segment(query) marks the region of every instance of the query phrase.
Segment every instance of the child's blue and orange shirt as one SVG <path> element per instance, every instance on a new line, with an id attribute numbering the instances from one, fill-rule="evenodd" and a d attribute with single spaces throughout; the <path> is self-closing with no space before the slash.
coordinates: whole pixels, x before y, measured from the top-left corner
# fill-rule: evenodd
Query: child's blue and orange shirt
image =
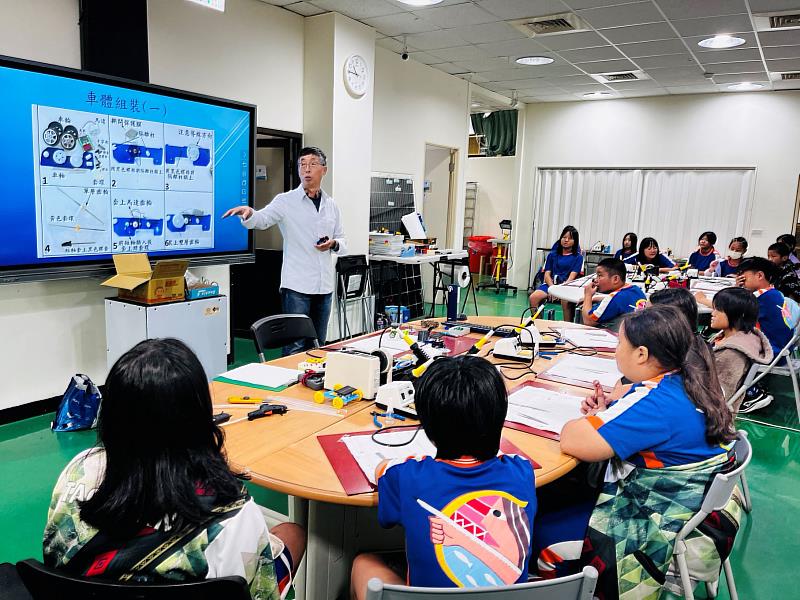
<path id="1" fill-rule="evenodd" d="M 486 461 L 468 458 L 452 461 L 426 457 L 391 463 L 378 480 L 378 519 L 382 527 L 404 526 L 409 584 L 415 586 L 442 587 L 476 587 L 506 585 L 527 581 L 531 547 L 532 527 L 536 510 L 536 498 L 533 467 L 527 459 L 513 455 L 501 455 Z"/>
<path id="2" fill-rule="evenodd" d="M 627 284 L 622 287 L 608 294 L 603 300 L 598 303 L 594 304 L 589 313 L 589 317 L 594 323 L 604 324 L 620 316 L 635 310 L 638 302 L 646 302 L 647 299 L 645 293 L 637 286 L 631 284 Z"/>
<path id="3" fill-rule="evenodd" d="M 753 292 L 758 301 L 759 311 L 757 325 L 769 340 L 773 352 L 776 356 L 788 343 L 792 336 L 791 311 L 782 293 L 771 286 Z"/>

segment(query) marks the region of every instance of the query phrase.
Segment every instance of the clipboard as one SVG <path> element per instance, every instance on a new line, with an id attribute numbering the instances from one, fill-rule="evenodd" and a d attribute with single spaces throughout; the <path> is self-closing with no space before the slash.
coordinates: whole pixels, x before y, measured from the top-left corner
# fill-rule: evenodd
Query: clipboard
<path id="1" fill-rule="evenodd" d="M 363 431 L 351 433 L 322 435 L 316 437 L 338 478 L 347 496 L 376 492 L 376 487 L 372 485 L 362 471 L 357 462 L 341 439 L 345 436 L 372 435 L 375 431 Z M 500 449 L 504 454 L 516 454 L 524 457 L 530 461 L 534 469 L 540 469 L 541 465 L 536 462 L 525 454 L 514 444 L 505 438 L 501 438 Z M 417 426 L 411 426 L 406 428 L 397 428 L 398 431 L 404 429 L 412 430 Z"/>
<path id="2" fill-rule="evenodd" d="M 593 389 L 593 385 L 592 382 L 586 382 L 550 374 L 549 372 L 554 365 L 548 368 L 537 375 L 537 379 L 541 380 L 545 380 L 587 389 Z M 611 386 L 601 385 L 602 389 L 607 392 L 611 392 L 615 387 Z M 612 357 L 604 360 L 615 361 Z"/>
<path id="3" fill-rule="evenodd" d="M 534 428 L 523 424 L 505 420 L 504 427 L 520 431 L 556 441 L 560 441 L 560 434 L 551 431 Z M 535 381 L 527 381 L 510 390 L 509 395 L 526 387 L 534 387 L 548 390 L 560 393 L 564 391 L 559 386 L 545 382 Z"/>

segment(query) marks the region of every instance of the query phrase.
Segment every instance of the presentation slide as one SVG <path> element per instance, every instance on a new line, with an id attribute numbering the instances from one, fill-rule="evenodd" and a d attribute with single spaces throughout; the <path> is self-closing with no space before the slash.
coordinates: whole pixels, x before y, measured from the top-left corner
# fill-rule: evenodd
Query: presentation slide
<path id="1" fill-rule="evenodd" d="M 5 226 L 6 237 L 0 248 L 0 270 L 74 263 L 106 261 L 114 254 L 144 252 L 155 258 L 183 255 L 235 254 L 249 252 L 248 233 L 236 219 L 220 219 L 226 208 L 250 203 L 254 108 L 225 101 L 226 105 L 179 91 L 165 93 L 150 86 L 141 89 L 54 72 L 40 72 L 36 67 L 0 61 L 0 88 L 14 91 L 0 96 L 0 113 L 5 119 L 7 131 L 0 182 L 0 220 Z"/>

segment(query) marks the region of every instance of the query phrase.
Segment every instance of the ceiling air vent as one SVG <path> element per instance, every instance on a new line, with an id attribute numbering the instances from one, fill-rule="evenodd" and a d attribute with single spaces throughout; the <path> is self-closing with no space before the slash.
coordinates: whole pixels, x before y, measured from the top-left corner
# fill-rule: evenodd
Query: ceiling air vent
<path id="1" fill-rule="evenodd" d="M 561 13 L 552 15 L 537 17 L 532 17 L 510 21 L 510 24 L 529 37 L 561 34 L 587 30 L 586 24 L 578 17 L 572 13 Z"/>
<path id="2" fill-rule="evenodd" d="M 635 80 L 639 79 L 636 74 L 632 72 L 624 73 L 607 74 L 603 76 L 607 81 L 612 82 L 620 81 Z"/>
<path id="3" fill-rule="evenodd" d="M 780 73 L 781 80 L 800 80 L 800 72 L 794 72 L 792 73 Z"/>
<path id="4" fill-rule="evenodd" d="M 800 14 L 785 14 L 787 15 L 773 16 L 769 17 L 770 28 L 774 29 L 791 28 L 800 27 Z"/>
<path id="5" fill-rule="evenodd" d="M 648 74 L 640 70 L 637 70 L 629 72 L 619 72 L 596 74 L 590 74 L 591 77 L 600 83 L 606 84 L 609 83 L 646 80 L 650 79 Z"/>

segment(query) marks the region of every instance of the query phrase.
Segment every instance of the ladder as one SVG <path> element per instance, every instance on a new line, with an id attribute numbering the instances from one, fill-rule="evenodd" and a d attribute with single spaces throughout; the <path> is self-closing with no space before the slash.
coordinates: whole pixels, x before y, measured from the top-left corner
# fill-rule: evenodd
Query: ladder
<path id="1" fill-rule="evenodd" d="M 466 187 L 463 239 L 464 248 L 467 248 L 468 241 L 470 236 L 474 235 L 474 227 L 475 213 L 477 200 L 478 186 L 478 182 L 467 182 Z"/>

